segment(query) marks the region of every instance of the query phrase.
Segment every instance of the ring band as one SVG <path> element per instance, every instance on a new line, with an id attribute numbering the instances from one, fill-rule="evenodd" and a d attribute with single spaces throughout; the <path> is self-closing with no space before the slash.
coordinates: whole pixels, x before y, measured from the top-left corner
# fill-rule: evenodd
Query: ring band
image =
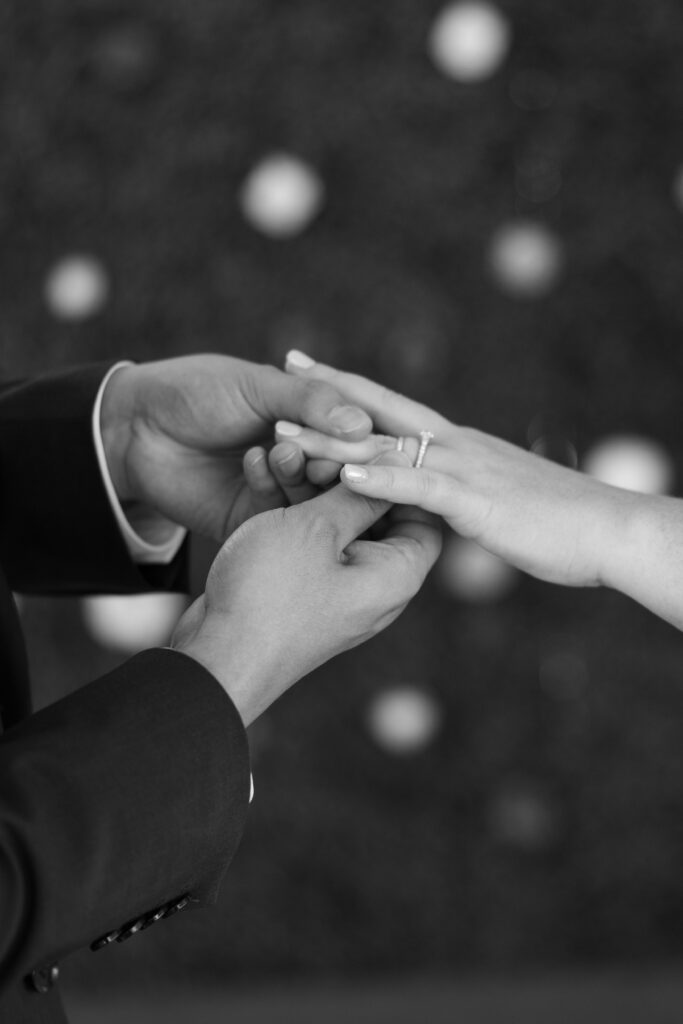
<path id="1" fill-rule="evenodd" d="M 404 450 L 405 440 L 405 436 L 398 436 L 396 444 L 396 451 L 401 452 Z"/>
<path id="2" fill-rule="evenodd" d="M 420 445 L 413 468 L 420 469 L 423 463 L 427 449 L 434 436 L 433 432 L 427 431 L 420 431 Z"/>

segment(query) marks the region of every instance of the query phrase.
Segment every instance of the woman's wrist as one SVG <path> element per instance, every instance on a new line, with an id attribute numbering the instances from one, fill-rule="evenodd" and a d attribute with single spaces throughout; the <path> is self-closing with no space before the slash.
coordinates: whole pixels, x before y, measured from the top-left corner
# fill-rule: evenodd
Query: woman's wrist
<path id="1" fill-rule="evenodd" d="M 650 496 L 606 485 L 599 485 L 601 490 L 595 542 L 598 582 L 602 585 L 637 598 L 636 594 L 642 574 L 644 554 L 652 542 L 653 525 Z"/>
<path id="2" fill-rule="evenodd" d="M 683 502 L 679 499 L 660 495 L 631 494 L 630 508 L 625 516 L 623 529 L 626 539 L 622 547 L 622 559 L 614 568 L 612 585 L 679 629 L 683 629 Z"/>

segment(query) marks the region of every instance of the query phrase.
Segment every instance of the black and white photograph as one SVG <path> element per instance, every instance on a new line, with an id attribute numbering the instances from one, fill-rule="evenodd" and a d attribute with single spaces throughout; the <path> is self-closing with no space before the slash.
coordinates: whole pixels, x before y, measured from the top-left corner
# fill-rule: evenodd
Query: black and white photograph
<path id="1" fill-rule="evenodd" d="M 670 0 L 0 0 L 0 1024 L 678 1024 L 683 1018 L 683 2 Z"/>

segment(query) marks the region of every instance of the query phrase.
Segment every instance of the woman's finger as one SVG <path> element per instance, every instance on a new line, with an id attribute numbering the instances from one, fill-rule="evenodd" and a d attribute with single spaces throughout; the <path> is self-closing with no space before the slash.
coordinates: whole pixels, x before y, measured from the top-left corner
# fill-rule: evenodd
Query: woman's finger
<path id="1" fill-rule="evenodd" d="M 344 372 L 314 361 L 297 350 L 291 350 L 286 356 L 285 371 L 299 377 L 329 383 L 349 402 L 361 407 L 370 415 L 377 429 L 396 436 L 410 434 L 418 436 L 421 431 L 428 430 L 434 433 L 435 437 L 442 440 L 454 431 L 454 425 L 430 408 L 392 391 L 364 377 Z"/>
<path id="2" fill-rule="evenodd" d="M 396 448 L 396 438 L 371 433 L 366 439 L 356 442 L 344 441 L 313 429 L 285 421 L 278 421 L 275 425 L 275 437 L 280 442 L 295 442 L 308 458 L 324 459 L 342 464 L 352 462 L 367 462 L 386 452 Z"/>
<path id="3" fill-rule="evenodd" d="M 268 465 L 267 452 L 261 447 L 256 447 L 248 450 L 245 454 L 243 460 L 243 473 L 251 495 L 254 514 L 285 506 L 289 502 L 270 470 Z"/>
<path id="4" fill-rule="evenodd" d="M 271 450 L 268 456 L 268 465 L 271 472 L 280 487 L 284 492 L 291 504 L 297 504 L 303 501 L 307 501 L 318 493 L 318 489 L 309 482 L 306 473 L 306 460 L 302 449 L 297 445 L 291 442 L 284 442 L 275 445 Z"/>
<path id="5" fill-rule="evenodd" d="M 312 429 L 280 421 L 276 425 L 276 438 L 290 437 L 303 452 L 308 460 L 306 473 L 310 482 L 322 487 L 337 478 L 342 465 L 347 464 L 358 465 L 373 462 L 385 455 L 397 450 L 397 438 L 373 434 L 361 442 L 344 442 Z M 432 442 L 425 451 L 423 463 L 427 468 L 458 476 L 460 460 L 453 449 Z M 410 464 L 414 463 L 420 447 L 419 437 L 407 436 L 402 439 L 403 443 L 402 449 Z"/>
<path id="6" fill-rule="evenodd" d="M 341 474 L 341 482 L 356 493 L 398 504 L 413 505 L 425 511 L 446 517 L 457 528 L 469 533 L 475 524 L 485 512 L 480 498 L 448 474 L 423 468 L 419 469 L 382 465 L 345 465 Z"/>

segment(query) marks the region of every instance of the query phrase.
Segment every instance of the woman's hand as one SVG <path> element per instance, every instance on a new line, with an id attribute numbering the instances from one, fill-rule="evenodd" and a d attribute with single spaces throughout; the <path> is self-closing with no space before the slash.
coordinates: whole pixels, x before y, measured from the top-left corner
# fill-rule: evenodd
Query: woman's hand
<path id="1" fill-rule="evenodd" d="M 365 408 L 382 434 L 371 436 L 355 445 L 294 424 L 276 424 L 276 438 L 297 443 L 309 460 L 308 478 L 321 485 L 344 464 L 341 480 L 353 492 L 394 503 L 415 505 L 444 517 L 453 529 L 539 579 L 575 586 L 616 585 L 644 496 L 609 486 L 494 437 L 450 423 L 434 411 L 356 375 L 340 372 L 318 363 L 302 366 L 301 354 L 290 355 L 286 368 L 291 374 L 332 384 L 346 400 Z M 398 434 L 406 436 L 405 451 L 414 460 L 421 430 L 435 434 L 421 468 L 369 464 L 378 455 L 395 447 Z"/>
<path id="2" fill-rule="evenodd" d="M 292 684 L 331 657 L 366 640 L 391 623 L 419 589 L 441 549 L 441 531 L 437 521 L 417 510 L 399 509 L 381 542 L 357 539 L 387 511 L 387 503 L 353 494 L 340 484 L 324 494 L 292 507 L 263 513 L 248 520 L 224 544 L 210 570 L 205 592 L 180 619 L 171 642 L 172 647 L 195 658 L 214 674 L 234 702 L 247 725 Z M 405 457 L 393 455 L 391 461 L 402 463 Z"/>

